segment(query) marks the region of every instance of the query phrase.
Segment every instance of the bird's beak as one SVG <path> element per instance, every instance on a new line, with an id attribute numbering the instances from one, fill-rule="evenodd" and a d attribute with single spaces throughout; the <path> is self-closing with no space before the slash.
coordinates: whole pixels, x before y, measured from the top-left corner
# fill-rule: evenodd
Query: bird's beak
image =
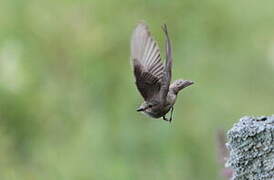
<path id="1" fill-rule="evenodd" d="M 142 104 L 137 108 L 137 112 L 145 111 L 148 107 L 148 105 L 144 103 Z"/>
<path id="2" fill-rule="evenodd" d="M 137 110 L 137 112 L 145 111 L 144 110 L 144 108 L 143 107 L 139 107 Z"/>

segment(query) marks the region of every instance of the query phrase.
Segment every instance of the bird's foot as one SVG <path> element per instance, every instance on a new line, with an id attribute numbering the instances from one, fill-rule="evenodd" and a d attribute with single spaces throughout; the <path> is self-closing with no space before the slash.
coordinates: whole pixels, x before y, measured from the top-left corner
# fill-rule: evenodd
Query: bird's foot
<path id="1" fill-rule="evenodd" d="M 168 121 L 170 120 L 168 119 L 164 116 L 163 117 L 162 116 L 163 120 Z"/>
<path id="2" fill-rule="evenodd" d="M 169 118 L 169 119 L 164 116 L 163 115 L 163 120 L 164 120 L 171 123 L 172 119 L 173 118 Z"/>
<path id="3" fill-rule="evenodd" d="M 166 122 L 171 122 L 172 119 L 168 118 L 170 119 L 166 118 L 166 116 L 163 116 L 163 120 L 168 121 Z"/>
<path id="4" fill-rule="evenodd" d="M 171 114 L 169 118 L 169 119 L 164 116 L 163 115 L 163 120 L 167 121 L 171 123 L 173 115 L 173 112 L 174 108 L 172 106 L 171 110 Z"/>
<path id="5" fill-rule="evenodd" d="M 170 120 L 169 118 L 170 123 L 171 123 L 173 116 L 173 111 L 174 109 L 172 105 L 171 109 Z"/>

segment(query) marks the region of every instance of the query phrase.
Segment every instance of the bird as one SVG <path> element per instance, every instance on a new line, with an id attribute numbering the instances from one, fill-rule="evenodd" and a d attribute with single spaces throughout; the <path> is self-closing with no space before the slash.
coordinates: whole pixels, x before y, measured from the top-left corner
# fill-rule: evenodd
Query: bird
<path id="1" fill-rule="evenodd" d="M 165 35 L 165 51 L 166 59 L 164 64 L 161 59 L 159 46 L 152 36 L 146 23 L 140 21 L 135 28 L 132 34 L 130 45 L 131 57 L 130 56 L 136 86 L 144 101 L 137 109 L 137 111 L 156 119 L 163 118 L 163 120 L 171 122 L 174 108 L 173 107 L 176 101 L 178 93 L 183 89 L 193 84 L 193 81 L 189 80 L 178 79 L 171 83 L 172 70 L 173 58 L 172 52 L 171 41 L 169 37 L 168 29 L 166 24 L 162 24 L 162 29 Z M 166 118 L 166 114 L 171 110 L 170 118 Z"/>

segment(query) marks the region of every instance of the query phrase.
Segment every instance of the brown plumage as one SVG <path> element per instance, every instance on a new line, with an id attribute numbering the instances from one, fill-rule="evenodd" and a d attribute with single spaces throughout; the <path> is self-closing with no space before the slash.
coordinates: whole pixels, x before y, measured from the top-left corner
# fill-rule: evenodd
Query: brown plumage
<path id="1" fill-rule="evenodd" d="M 175 103 L 178 92 L 182 89 L 194 83 L 188 80 L 177 80 L 170 85 L 172 70 L 172 64 L 173 60 L 172 55 L 171 41 L 170 41 L 166 25 L 164 24 L 162 27 L 166 37 L 166 58 L 165 65 L 162 64 L 159 47 L 150 34 L 149 30 L 147 25 L 143 23 L 139 23 L 135 29 L 132 36 L 131 43 L 131 58 L 133 66 L 134 75 L 136 80 L 136 84 L 137 88 L 144 99 L 145 100 L 142 104 L 136 111 L 141 111 L 153 118 L 158 118 L 163 117 L 164 120 L 172 121 L 172 116 L 173 106 Z M 171 109 L 171 116 L 169 120 L 164 117 Z"/>

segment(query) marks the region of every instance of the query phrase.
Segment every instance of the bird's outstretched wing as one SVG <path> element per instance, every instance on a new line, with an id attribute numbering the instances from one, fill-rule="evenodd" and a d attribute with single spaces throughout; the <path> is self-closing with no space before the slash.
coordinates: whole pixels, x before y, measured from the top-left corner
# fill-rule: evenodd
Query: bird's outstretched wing
<path id="1" fill-rule="evenodd" d="M 157 44 L 151 36 L 149 31 L 147 25 L 143 23 L 139 23 L 135 29 L 132 36 L 131 43 L 131 58 L 133 66 L 136 83 L 138 90 L 145 100 L 148 100 L 159 93 L 161 88 L 161 82 L 162 80 L 164 67 L 161 61 L 160 52 L 159 48 Z"/>
<path id="2" fill-rule="evenodd" d="M 166 58 L 165 65 L 163 73 L 162 84 L 161 88 L 160 93 L 162 99 L 165 100 L 168 93 L 171 80 L 172 72 L 172 65 L 173 61 L 172 52 L 171 42 L 168 33 L 167 26 L 165 23 L 162 27 L 163 30 L 165 34 L 166 38 L 166 46 L 165 44 L 166 52 Z"/>

